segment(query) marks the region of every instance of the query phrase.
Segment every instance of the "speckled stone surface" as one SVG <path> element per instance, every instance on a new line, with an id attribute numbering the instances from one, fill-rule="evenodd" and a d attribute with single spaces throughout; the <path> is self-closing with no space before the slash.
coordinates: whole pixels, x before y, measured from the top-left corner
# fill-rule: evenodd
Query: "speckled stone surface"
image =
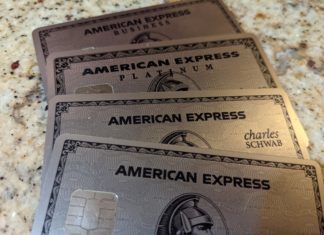
<path id="1" fill-rule="evenodd" d="M 40 191 L 40 179 L 47 112 L 47 106 L 36 61 L 31 35 L 32 30 L 41 26 L 117 11 L 160 3 L 163 0 L 130 0 L 124 1 L 112 0 L 108 1 L 98 0 L 92 0 L 48 1 L 44 0 L 32 1 L 23 0 L 17 1 L 0 1 L 0 42 L 1 60 L 0 71 L 1 75 L 0 84 L 0 200 L 0 234 L 29 234 Z M 310 157 L 324 164 L 324 42 L 324 0 L 288 0 L 284 1 L 276 0 L 267 1 L 249 0 L 224 0 L 237 17 L 243 28 L 247 32 L 256 34 L 259 38 L 282 83 L 289 96 L 298 115 L 305 128 L 310 140 Z"/>

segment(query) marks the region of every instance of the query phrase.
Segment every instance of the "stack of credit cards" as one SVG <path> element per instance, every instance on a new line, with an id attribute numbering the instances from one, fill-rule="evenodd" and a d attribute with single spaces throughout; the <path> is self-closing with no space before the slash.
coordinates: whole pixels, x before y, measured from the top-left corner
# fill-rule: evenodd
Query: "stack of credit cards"
<path id="1" fill-rule="evenodd" d="M 33 34 L 37 57 L 49 104 L 48 120 L 40 201 L 32 231 L 33 235 L 84 234 L 156 235 L 235 234 L 324 234 L 323 191 L 321 171 L 316 162 L 309 160 L 307 136 L 286 94 L 281 87 L 274 71 L 257 39 L 254 35 L 244 33 L 233 16 L 220 0 L 188 0 L 95 17 L 36 29 Z"/>

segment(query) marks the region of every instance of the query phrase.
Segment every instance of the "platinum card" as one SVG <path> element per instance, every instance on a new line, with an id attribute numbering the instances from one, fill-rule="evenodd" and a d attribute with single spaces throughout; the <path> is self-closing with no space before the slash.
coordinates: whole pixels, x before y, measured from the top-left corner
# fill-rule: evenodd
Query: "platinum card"
<path id="1" fill-rule="evenodd" d="M 267 89 L 265 90 L 226 90 L 203 92 L 184 92 L 180 93 L 172 92 L 110 95 L 78 95 L 56 96 L 50 101 L 45 149 L 45 170 L 47 167 L 51 151 L 57 137 L 64 133 L 109 137 L 150 142 L 227 150 L 231 151 L 246 152 L 301 158 L 308 158 L 307 147 L 307 141 L 304 137 L 303 129 L 294 113 L 287 97 L 281 89 Z"/>
<path id="2" fill-rule="evenodd" d="M 324 233 L 323 202 L 323 182 L 319 165 L 314 161 L 280 157 L 202 149 L 100 138 L 87 136 L 63 135 L 56 142 L 44 185 L 45 185 L 32 231 L 33 235 L 95 234 L 106 235 L 139 235 L 146 234 L 165 235 L 196 234 L 221 235 L 263 234 L 274 235 L 280 234 L 293 235 L 299 234 L 308 235 L 319 235 Z"/>
<path id="3" fill-rule="evenodd" d="M 160 5 L 127 11 L 59 24 L 39 28 L 33 31 L 33 38 L 38 62 L 42 76 L 46 81 L 46 74 L 45 67 L 47 57 L 53 52 L 104 46 L 131 44 L 193 37 L 237 33 L 243 32 L 242 31 L 232 15 L 223 3 L 219 0 L 190 0 L 173 3 Z"/>
<path id="4" fill-rule="evenodd" d="M 234 34 L 228 35 L 190 39 L 186 39 L 136 45 L 99 48 L 95 50 L 81 51 L 82 50 L 53 53 L 47 60 L 48 94 L 49 99 L 56 95 L 98 93 L 119 93 L 144 92 L 213 90 L 218 89 L 241 89 L 274 88 L 280 86 L 271 65 L 267 59 L 261 46 L 253 35 L 247 34 Z"/>

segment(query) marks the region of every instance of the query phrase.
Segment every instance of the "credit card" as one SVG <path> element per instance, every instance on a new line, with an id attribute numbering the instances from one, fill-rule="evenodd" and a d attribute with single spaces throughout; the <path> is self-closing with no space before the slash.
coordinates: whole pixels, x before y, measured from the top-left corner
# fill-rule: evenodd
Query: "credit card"
<path id="1" fill-rule="evenodd" d="M 281 89 L 267 89 L 265 90 L 238 90 L 198 92 L 172 92 L 110 95 L 78 95 L 56 96 L 50 101 L 45 149 L 45 168 L 46 170 L 52 148 L 57 137 L 64 133 L 89 135 L 169 144 L 243 152 L 248 152 L 300 158 L 308 158 L 306 143 L 299 120 L 292 111 L 291 105 L 287 97 Z"/>
<path id="2" fill-rule="evenodd" d="M 234 17 L 220 0 L 191 0 L 180 2 L 160 5 L 127 11 L 59 24 L 39 28 L 33 31 L 33 38 L 38 62 L 42 76 L 46 81 L 46 74 L 45 67 L 47 57 L 53 52 L 104 46 L 129 44 L 185 38 L 213 35 L 217 35 L 242 32 Z"/>
<path id="3" fill-rule="evenodd" d="M 81 94 L 94 93 L 118 93 L 141 92 L 184 91 L 224 89 L 242 89 L 275 88 L 279 86 L 275 74 L 260 45 L 255 37 L 250 34 L 233 34 L 222 36 L 177 40 L 155 43 L 101 48 L 96 50 L 84 51 L 79 50 L 54 53 L 49 57 L 47 66 L 48 80 L 48 95 L 49 99 L 56 95 L 61 95 L 77 93 Z"/>
<path id="4" fill-rule="evenodd" d="M 63 135 L 57 140 L 45 181 L 45 185 L 32 231 L 32 235 L 81 234 L 110 234 L 135 235 L 150 234 L 161 235 L 194 234 L 234 235 L 253 234 L 319 235 L 324 233 L 323 202 L 323 182 L 319 165 L 314 161 L 283 157 L 267 156 L 256 154 L 239 153 L 164 145 L 74 135 Z"/>

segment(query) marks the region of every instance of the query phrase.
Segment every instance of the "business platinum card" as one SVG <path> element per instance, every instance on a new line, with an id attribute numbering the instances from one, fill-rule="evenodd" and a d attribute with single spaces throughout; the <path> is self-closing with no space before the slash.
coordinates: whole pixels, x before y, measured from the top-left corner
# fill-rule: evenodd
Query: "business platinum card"
<path id="1" fill-rule="evenodd" d="M 45 66 L 47 57 L 53 52 L 104 46 L 113 45 L 119 45 L 149 42 L 201 36 L 217 35 L 242 32 L 234 17 L 220 0 L 189 0 L 185 1 L 160 5 L 105 15 L 59 24 L 39 28 L 33 31 L 33 38 L 40 70 L 43 78 L 46 79 L 46 75 Z"/>
<path id="2" fill-rule="evenodd" d="M 63 133 L 89 135 L 160 143 L 246 152 L 301 158 L 308 158 L 307 146 L 300 123 L 293 112 L 287 96 L 280 89 L 268 89 L 264 90 L 238 90 L 199 92 L 184 92 L 180 93 L 172 92 L 110 95 L 78 95 L 56 96 L 50 101 L 45 149 L 45 171 L 48 166 L 49 157 L 56 138 Z"/>
<path id="3" fill-rule="evenodd" d="M 95 234 L 134 235 L 150 234 L 161 235 L 196 234 L 230 235 L 254 234 L 319 235 L 324 233 L 323 202 L 323 182 L 319 165 L 314 161 L 289 158 L 201 149 L 99 138 L 86 136 L 63 135 L 57 140 L 45 181 L 45 185 L 32 231 L 33 235 Z"/>
<path id="4" fill-rule="evenodd" d="M 103 93 L 153 92 L 170 91 L 185 91 L 223 89 L 240 89 L 275 88 L 279 86 L 275 74 L 260 45 L 255 37 L 249 34 L 234 34 L 214 37 L 208 37 L 168 41 L 164 42 L 102 48 L 88 51 L 69 51 L 54 53 L 47 60 L 48 90 L 48 97 L 51 98 L 56 95 L 72 94 Z"/>

